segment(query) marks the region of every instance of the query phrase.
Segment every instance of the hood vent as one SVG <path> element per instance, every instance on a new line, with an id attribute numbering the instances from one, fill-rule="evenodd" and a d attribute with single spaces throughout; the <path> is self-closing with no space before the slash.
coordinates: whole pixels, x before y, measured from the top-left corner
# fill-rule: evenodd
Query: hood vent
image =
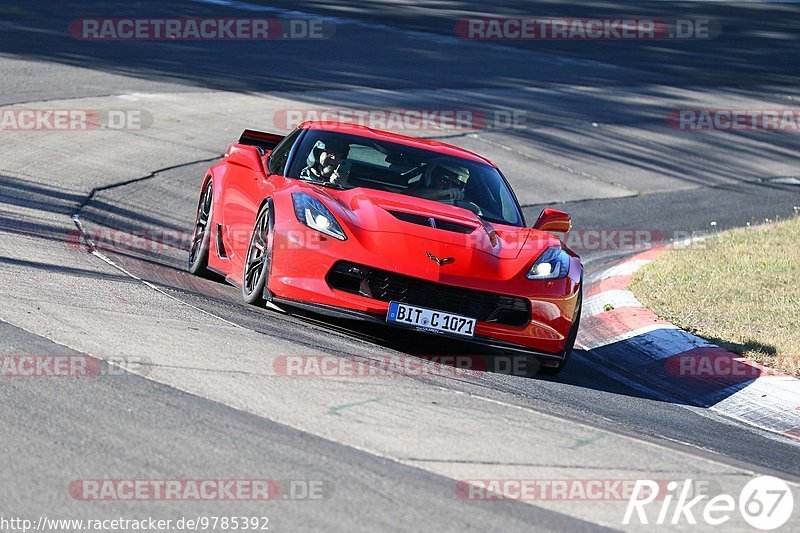
<path id="1" fill-rule="evenodd" d="M 471 234 L 476 228 L 433 217 L 396 211 L 387 211 L 396 218 L 402 221 L 441 230 L 464 234 Z"/>

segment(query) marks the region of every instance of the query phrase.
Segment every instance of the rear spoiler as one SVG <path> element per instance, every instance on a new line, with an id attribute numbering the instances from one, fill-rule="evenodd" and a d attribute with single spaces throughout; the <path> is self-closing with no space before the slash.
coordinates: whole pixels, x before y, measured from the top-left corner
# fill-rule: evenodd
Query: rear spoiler
<path id="1" fill-rule="evenodd" d="M 269 133 L 245 129 L 239 139 L 238 144 L 250 145 L 258 147 L 265 151 L 272 150 L 278 143 L 284 139 L 284 136 L 277 134 Z"/>

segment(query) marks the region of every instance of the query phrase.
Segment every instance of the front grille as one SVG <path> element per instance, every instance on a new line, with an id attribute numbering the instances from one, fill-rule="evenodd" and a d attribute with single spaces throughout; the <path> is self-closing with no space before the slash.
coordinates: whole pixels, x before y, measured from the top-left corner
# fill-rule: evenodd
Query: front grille
<path id="1" fill-rule="evenodd" d="M 421 215 L 396 211 L 387 211 L 396 218 L 405 222 L 411 223 L 452 232 L 464 234 L 471 234 L 476 228 L 433 217 L 428 217 Z"/>
<path id="2" fill-rule="evenodd" d="M 332 288 L 386 302 L 395 301 L 453 313 L 474 318 L 482 322 L 495 323 L 518 327 L 526 325 L 531 319 L 530 302 L 526 299 L 440 284 L 348 262 L 337 262 L 327 275 L 327 282 Z"/>

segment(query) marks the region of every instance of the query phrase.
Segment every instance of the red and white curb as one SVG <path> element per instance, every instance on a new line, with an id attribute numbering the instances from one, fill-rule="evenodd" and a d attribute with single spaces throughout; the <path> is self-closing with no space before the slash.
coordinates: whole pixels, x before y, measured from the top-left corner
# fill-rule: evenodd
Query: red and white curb
<path id="1" fill-rule="evenodd" d="M 596 364 L 669 398 L 700 406 L 760 428 L 800 440 L 800 380 L 790 376 L 767 372 L 721 373 L 714 365 L 722 365 L 724 369 L 741 368 L 754 369 L 740 356 L 726 351 L 661 319 L 640 303 L 629 289 L 634 274 L 661 254 L 666 248 L 661 247 L 638 254 L 592 277 L 587 284 L 581 328 L 576 346 L 589 352 L 586 357 Z M 676 371 L 678 362 L 700 362 L 711 366 L 706 374 L 696 372 L 683 375 Z"/>

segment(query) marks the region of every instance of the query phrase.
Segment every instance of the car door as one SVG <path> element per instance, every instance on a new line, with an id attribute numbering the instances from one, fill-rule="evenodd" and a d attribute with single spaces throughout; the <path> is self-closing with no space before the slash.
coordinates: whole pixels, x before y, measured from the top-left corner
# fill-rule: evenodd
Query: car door
<path id="1" fill-rule="evenodd" d="M 237 280 L 241 275 L 258 209 L 274 189 L 269 180 L 269 175 L 282 174 L 292 146 L 299 134 L 299 130 L 295 130 L 276 146 L 269 155 L 268 166 L 268 175 L 261 171 L 254 171 L 248 168 L 230 165 L 223 202 L 225 222 L 225 239 L 233 277 Z"/>

